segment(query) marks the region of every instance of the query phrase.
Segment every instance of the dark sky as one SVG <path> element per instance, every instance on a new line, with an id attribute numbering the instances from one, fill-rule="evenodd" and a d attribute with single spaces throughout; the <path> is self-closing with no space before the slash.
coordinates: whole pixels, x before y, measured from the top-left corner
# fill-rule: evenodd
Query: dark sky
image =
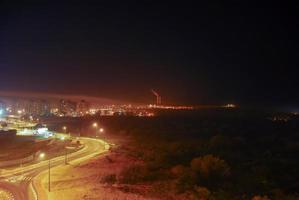
<path id="1" fill-rule="evenodd" d="M 149 89 L 153 88 L 161 93 L 164 100 L 170 103 L 185 103 L 190 104 L 235 102 L 240 104 L 299 105 L 298 79 L 298 22 L 298 7 L 292 5 L 274 4 L 249 4 L 212 2 L 208 4 L 180 3 L 173 1 L 162 3 L 154 3 L 150 1 L 146 3 L 127 2 L 99 3 L 95 1 L 80 1 L 86 3 L 68 3 L 61 1 L 45 3 L 34 3 L 18 4 L 7 1 L 0 4 L 0 90 L 59 93 L 98 96 L 136 102 L 149 102 L 153 99 Z"/>

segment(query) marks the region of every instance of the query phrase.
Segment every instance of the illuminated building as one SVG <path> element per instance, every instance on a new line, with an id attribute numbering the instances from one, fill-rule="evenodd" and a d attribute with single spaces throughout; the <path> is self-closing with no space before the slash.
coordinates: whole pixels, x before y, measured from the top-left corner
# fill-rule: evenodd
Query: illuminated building
<path id="1" fill-rule="evenodd" d="M 89 113 L 90 105 L 87 101 L 83 100 L 82 100 L 77 104 L 77 108 L 76 110 L 78 114 L 82 116 L 83 115 L 85 115 Z"/>
<path id="2" fill-rule="evenodd" d="M 72 101 L 68 100 L 61 99 L 60 102 L 59 106 L 59 110 L 63 115 L 68 116 L 72 116 L 76 115 L 77 103 Z"/>

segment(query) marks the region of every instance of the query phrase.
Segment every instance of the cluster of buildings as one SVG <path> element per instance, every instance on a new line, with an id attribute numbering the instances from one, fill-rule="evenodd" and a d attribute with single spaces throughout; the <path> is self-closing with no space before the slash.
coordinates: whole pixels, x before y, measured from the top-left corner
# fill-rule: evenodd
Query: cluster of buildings
<path id="1" fill-rule="evenodd" d="M 89 115 L 112 116 L 129 116 L 150 117 L 154 116 L 157 110 L 192 110 L 195 108 L 191 106 L 173 106 L 161 105 L 161 98 L 157 93 L 157 104 L 141 105 L 133 105 L 129 104 L 117 105 L 101 105 L 95 106 L 94 104 L 91 108 L 91 103 L 85 100 L 76 101 L 69 99 L 54 99 L 49 100 L 34 98 L 23 98 L 11 97 L 4 100 L 0 99 L 0 116 L 4 114 L 7 115 L 23 116 L 27 116 L 32 119 L 39 116 L 77 117 Z M 235 106 L 233 104 L 229 104 L 225 106 L 230 108 Z"/>
<path id="2" fill-rule="evenodd" d="M 52 115 L 63 116 L 82 116 L 88 113 L 90 109 L 90 105 L 87 101 L 83 100 L 77 102 L 75 101 L 62 99 L 57 101 L 52 100 L 36 99 L 26 99 L 8 98 L 10 99 L 0 100 L 0 114 L 13 115 L 20 115 L 25 116 L 23 115 L 38 116 L 48 116 Z"/>
<path id="3" fill-rule="evenodd" d="M 58 104 L 57 104 L 51 108 L 50 112 L 52 115 L 61 116 L 75 116 L 73 117 L 88 115 L 90 110 L 90 103 L 84 100 L 82 100 L 78 102 L 70 100 L 62 99 L 60 100 L 59 100 Z"/>
<path id="4" fill-rule="evenodd" d="M 66 99 L 55 100 L 33 99 L 13 98 L 9 98 L 11 99 L 0 100 L 0 115 L 4 115 L 26 116 L 31 117 L 32 120 L 35 117 L 42 116 L 77 117 L 89 115 L 112 116 L 134 116 L 147 117 L 154 116 L 154 113 L 149 110 L 153 107 L 142 106 L 122 105 L 106 105 L 91 107 L 91 103 L 84 100 L 77 101 Z"/>
<path id="5" fill-rule="evenodd" d="M 46 115 L 49 113 L 50 109 L 50 103 L 45 100 L 36 99 L 36 100 L 31 99 L 29 100 L 17 100 L 13 99 L 7 103 L 1 103 L 1 109 L 8 114 L 17 114 L 21 115 L 22 114 L 39 115 Z"/>

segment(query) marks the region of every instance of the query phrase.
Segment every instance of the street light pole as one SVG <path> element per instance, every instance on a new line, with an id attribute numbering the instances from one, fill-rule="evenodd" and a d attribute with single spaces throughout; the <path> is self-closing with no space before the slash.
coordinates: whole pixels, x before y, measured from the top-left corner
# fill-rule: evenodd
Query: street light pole
<path id="1" fill-rule="evenodd" d="M 65 148 L 65 164 L 67 164 L 67 152 L 68 154 L 67 150 L 66 145 Z"/>
<path id="2" fill-rule="evenodd" d="M 51 180 L 50 179 L 51 171 L 50 173 L 51 165 L 51 159 L 49 159 L 48 164 L 48 189 L 49 193 L 51 190 L 51 186 L 50 182 Z"/>
<path id="3" fill-rule="evenodd" d="M 95 128 L 95 137 L 97 137 L 98 131 L 98 123 L 96 122 L 95 121 L 92 125 L 93 128 Z"/>
<path id="4" fill-rule="evenodd" d="M 67 127 L 65 126 L 63 126 L 64 133 L 67 134 Z M 71 133 L 69 131 L 68 136 L 69 134 L 69 138 L 71 138 Z"/>
<path id="5" fill-rule="evenodd" d="M 24 173 L 23 170 L 23 159 L 21 159 L 20 168 L 21 166 L 21 171 L 22 177 Z"/>

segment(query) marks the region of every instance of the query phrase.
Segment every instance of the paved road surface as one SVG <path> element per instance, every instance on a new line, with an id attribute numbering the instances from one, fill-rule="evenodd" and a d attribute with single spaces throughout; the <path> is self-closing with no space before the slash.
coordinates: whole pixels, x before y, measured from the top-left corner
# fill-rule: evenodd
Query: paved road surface
<path id="1" fill-rule="evenodd" d="M 0 179 L 0 200 L 25 200 L 38 199 L 37 194 L 32 184 L 32 179 L 43 171 L 48 170 L 49 161 L 45 156 L 45 160 L 34 164 L 22 167 L 18 167 L 13 169 L 1 170 Z M 80 142 L 84 144 L 84 148 L 76 152 L 72 153 L 68 155 L 68 161 L 73 161 L 75 160 L 79 162 L 86 160 L 95 156 L 103 152 L 108 148 L 108 144 L 101 140 L 89 138 L 80 138 Z M 65 156 L 59 156 L 61 157 L 51 158 L 51 168 L 59 165 L 65 164 Z"/>

